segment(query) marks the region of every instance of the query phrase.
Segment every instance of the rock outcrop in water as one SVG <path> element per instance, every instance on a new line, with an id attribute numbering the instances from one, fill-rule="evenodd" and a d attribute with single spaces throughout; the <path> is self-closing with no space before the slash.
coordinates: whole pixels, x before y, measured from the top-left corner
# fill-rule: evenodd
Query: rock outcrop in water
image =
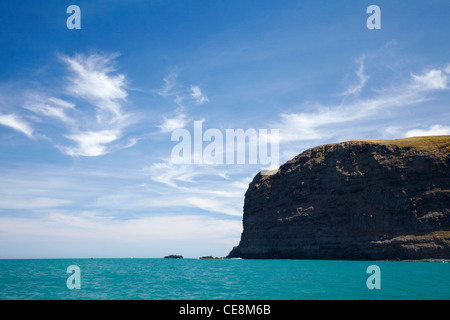
<path id="1" fill-rule="evenodd" d="M 181 255 L 175 255 L 174 254 L 166 256 L 163 258 L 168 259 L 183 259 L 183 256 Z"/>
<path id="2" fill-rule="evenodd" d="M 238 246 L 233 248 L 228 257 L 261 258 L 372 260 L 405 260 L 450 259 L 450 136 L 434 136 L 380 141 L 352 141 L 320 146 L 307 150 L 286 163 L 274 174 L 269 176 L 258 173 L 250 184 L 245 196 L 242 237 Z"/>

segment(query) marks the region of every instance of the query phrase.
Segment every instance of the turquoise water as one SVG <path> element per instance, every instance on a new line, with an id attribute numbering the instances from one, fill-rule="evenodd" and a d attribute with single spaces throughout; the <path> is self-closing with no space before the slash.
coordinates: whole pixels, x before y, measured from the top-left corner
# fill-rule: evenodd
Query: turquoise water
<path id="1" fill-rule="evenodd" d="M 35 260 L 0 260 L 0 299 L 109 299 L 183 300 L 188 299 L 231 299 L 242 300 L 255 299 L 282 300 L 313 299 L 450 299 L 450 263 L 430 262 L 345 261 L 277 260 L 254 260 L 228 259 L 224 260 L 172 259 L 39 259 Z M 366 272 L 369 265 L 377 265 L 380 269 L 380 289 L 368 289 L 366 282 L 370 275 Z M 77 265 L 80 269 L 80 289 L 68 289 L 66 281 L 71 274 L 65 272 L 70 265 Z"/>

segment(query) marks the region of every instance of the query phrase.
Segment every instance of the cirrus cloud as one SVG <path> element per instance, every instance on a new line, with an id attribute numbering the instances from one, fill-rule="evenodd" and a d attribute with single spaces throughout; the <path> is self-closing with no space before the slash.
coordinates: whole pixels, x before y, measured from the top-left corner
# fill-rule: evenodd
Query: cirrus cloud
<path id="1" fill-rule="evenodd" d="M 33 138 L 33 130 L 31 126 L 17 115 L 15 114 L 0 114 L 0 125 L 4 125 L 24 134 L 29 138 Z"/>
<path id="2" fill-rule="evenodd" d="M 359 98 L 347 101 L 343 100 L 340 104 L 334 105 L 316 105 L 316 111 L 312 112 L 290 113 L 284 113 L 280 115 L 281 120 L 273 126 L 280 129 L 280 138 L 282 142 L 290 142 L 320 139 L 335 135 L 340 131 L 335 128 L 340 125 L 342 129 L 346 129 L 350 123 L 357 121 L 367 120 L 381 112 L 386 113 L 396 109 L 401 108 L 429 100 L 428 94 L 441 90 L 449 90 L 448 81 L 448 77 L 439 69 L 434 69 L 420 74 L 412 74 L 408 81 L 399 85 L 386 88 L 379 90 L 374 90 L 375 96 L 368 98 Z"/>
<path id="3" fill-rule="evenodd" d="M 40 88 L 33 91 L 28 89 L 19 90 L 14 94 L 22 99 L 17 98 L 14 104 L 21 104 L 23 108 L 11 107 L 16 111 L 8 114 L 0 114 L 0 125 L 4 125 L 24 134 L 29 138 L 44 137 L 55 145 L 61 152 L 71 156 L 99 156 L 134 145 L 136 140 L 128 138 L 128 142 L 124 143 L 125 130 L 136 121 L 132 114 L 125 110 L 127 94 L 126 76 L 117 72 L 115 67 L 117 54 L 95 54 L 87 55 L 77 54 L 73 56 L 59 55 L 59 59 L 65 64 L 67 74 L 66 81 L 62 84 L 55 84 L 55 88 Z M 52 133 L 50 139 L 45 135 L 49 125 L 53 125 Z M 41 126 L 43 134 L 34 135 L 36 126 Z M 53 92 L 49 96 L 47 92 Z"/>

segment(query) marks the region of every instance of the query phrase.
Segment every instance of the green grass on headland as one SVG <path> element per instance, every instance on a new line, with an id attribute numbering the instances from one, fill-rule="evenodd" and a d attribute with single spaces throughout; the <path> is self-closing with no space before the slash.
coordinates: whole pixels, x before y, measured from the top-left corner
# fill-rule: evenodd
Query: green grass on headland
<path id="1" fill-rule="evenodd" d="M 441 155 L 445 157 L 450 156 L 450 135 L 442 135 L 440 136 L 426 136 L 406 138 L 401 139 L 387 140 L 358 140 L 364 142 L 377 144 L 384 145 L 394 145 L 400 147 L 411 147 L 417 150 Z"/>

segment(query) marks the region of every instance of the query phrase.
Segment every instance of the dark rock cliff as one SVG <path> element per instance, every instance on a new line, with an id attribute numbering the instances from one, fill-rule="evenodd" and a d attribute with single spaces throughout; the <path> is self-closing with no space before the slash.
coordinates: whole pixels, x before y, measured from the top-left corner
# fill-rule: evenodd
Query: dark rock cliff
<path id="1" fill-rule="evenodd" d="M 245 196 L 242 237 L 238 246 L 233 248 L 228 257 L 261 258 L 372 260 L 395 260 L 450 259 L 450 136 L 434 136 L 380 141 L 352 141 L 315 147 L 302 153 L 286 163 L 274 174 L 269 176 L 258 173 L 250 184 Z"/>

